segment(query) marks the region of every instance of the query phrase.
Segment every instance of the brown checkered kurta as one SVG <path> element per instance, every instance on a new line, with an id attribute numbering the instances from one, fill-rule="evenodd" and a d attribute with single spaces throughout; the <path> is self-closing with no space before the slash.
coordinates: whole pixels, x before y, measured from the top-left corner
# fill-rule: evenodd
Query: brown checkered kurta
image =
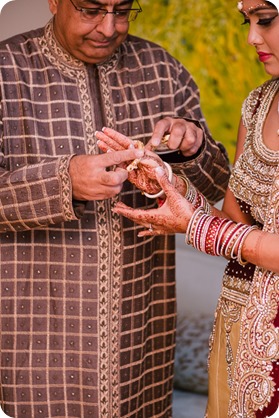
<path id="1" fill-rule="evenodd" d="M 45 28 L 18 36 L 0 45 L 1 107 L 0 206 L 1 314 L 0 344 L 1 359 L 1 404 L 7 415 L 18 418 L 75 417 L 93 418 L 140 417 L 171 417 L 171 407 L 175 320 L 175 257 L 173 236 L 139 239 L 137 226 L 110 211 L 114 200 L 72 203 L 71 185 L 67 170 L 69 160 L 73 154 L 98 153 L 94 136 L 95 131 L 105 125 L 113 127 L 135 139 L 148 140 L 156 121 L 167 115 L 194 117 L 203 123 L 196 86 L 186 70 L 158 46 L 130 36 L 109 63 L 100 66 L 86 65 L 68 56 L 55 42 L 51 21 Z M 178 168 L 187 170 L 212 200 L 222 195 L 228 176 L 227 162 L 223 149 L 208 139 L 203 151 L 193 163 L 180 162 Z M 153 204 L 127 182 L 120 198 L 126 203 L 138 207 Z M 219 185 L 213 188 L 213 176 Z M 197 176 L 202 165 L 205 169 Z"/>

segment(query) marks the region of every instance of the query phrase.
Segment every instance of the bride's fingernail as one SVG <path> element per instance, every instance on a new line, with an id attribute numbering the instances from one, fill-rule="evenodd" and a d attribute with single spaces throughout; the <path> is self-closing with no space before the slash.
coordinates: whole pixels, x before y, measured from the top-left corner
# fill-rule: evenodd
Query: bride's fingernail
<path id="1" fill-rule="evenodd" d="M 164 168 L 163 168 L 160 166 L 159 166 L 155 168 L 155 171 L 159 174 L 164 174 L 165 172 Z"/>
<path id="2" fill-rule="evenodd" d="M 137 158 L 140 158 L 144 156 L 144 150 L 140 149 L 138 149 L 137 148 L 136 153 Z"/>

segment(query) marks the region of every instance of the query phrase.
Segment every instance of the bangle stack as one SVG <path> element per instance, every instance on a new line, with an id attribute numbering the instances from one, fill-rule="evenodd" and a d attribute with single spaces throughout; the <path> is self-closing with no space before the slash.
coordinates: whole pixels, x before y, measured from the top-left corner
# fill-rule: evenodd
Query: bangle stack
<path id="1" fill-rule="evenodd" d="M 168 173 L 168 179 L 171 183 L 172 182 L 173 176 L 172 168 L 171 167 L 168 163 L 164 162 L 165 167 L 166 166 Z M 152 195 L 145 192 L 144 193 L 145 196 L 149 198 L 155 199 L 163 195 L 164 194 L 164 190 L 161 190 L 161 191 L 155 194 L 152 194 Z"/>
<path id="2" fill-rule="evenodd" d="M 186 192 L 185 197 L 193 206 L 195 210 L 201 207 L 202 208 L 204 209 L 205 213 L 210 214 L 212 213 L 212 207 L 204 196 L 204 195 L 199 192 L 190 182 L 189 179 L 183 176 L 178 175 L 179 179 L 180 177 L 184 182 L 186 186 Z"/>
<path id="3" fill-rule="evenodd" d="M 208 215 L 202 207 L 199 207 L 194 213 L 188 225 L 185 241 L 187 245 L 191 245 L 198 250 L 214 256 L 222 256 L 228 259 L 236 259 L 239 264 L 243 266 L 248 262 L 242 260 L 242 250 L 245 239 L 250 232 L 255 229 L 258 229 L 256 225 L 252 226 L 236 223 L 228 219 L 221 218 L 214 216 Z"/>

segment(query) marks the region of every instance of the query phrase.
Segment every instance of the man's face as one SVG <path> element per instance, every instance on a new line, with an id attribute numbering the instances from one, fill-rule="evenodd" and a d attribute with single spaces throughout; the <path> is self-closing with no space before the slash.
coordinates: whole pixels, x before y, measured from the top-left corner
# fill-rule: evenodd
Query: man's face
<path id="1" fill-rule="evenodd" d="M 79 8 L 101 8 L 109 11 L 125 9 L 131 8 L 133 2 L 128 0 L 72 0 L 74 4 L 69 0 L 48 0 L 51 13 L 55 16 L 54 21 L 54 29 L 57 39 L 64 49 L 69 52 L 72 56 L 87 63 L 96 64 L 104 62 L 108 59 L 125 39 L 127 35 L 129 27 L 129 23 L 124 21 L 118 22 L 115 18 L 113 14 L 107 14 L 102 20 L 97 23 L 93 20 L 84 17 L 80 11 L 76 10 L 75 6 Z"/>

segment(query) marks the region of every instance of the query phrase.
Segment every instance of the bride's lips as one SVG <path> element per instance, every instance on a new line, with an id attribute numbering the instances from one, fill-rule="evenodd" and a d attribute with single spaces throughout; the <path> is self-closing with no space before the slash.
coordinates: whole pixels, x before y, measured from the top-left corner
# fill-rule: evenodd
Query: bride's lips
<path id="1" fill-rule="evenodd" d="M 269 60 L 272 56 L 272 54 L 266 52 L 258 51 L 259 58 L 261 62 L 265 62 Z"/>

